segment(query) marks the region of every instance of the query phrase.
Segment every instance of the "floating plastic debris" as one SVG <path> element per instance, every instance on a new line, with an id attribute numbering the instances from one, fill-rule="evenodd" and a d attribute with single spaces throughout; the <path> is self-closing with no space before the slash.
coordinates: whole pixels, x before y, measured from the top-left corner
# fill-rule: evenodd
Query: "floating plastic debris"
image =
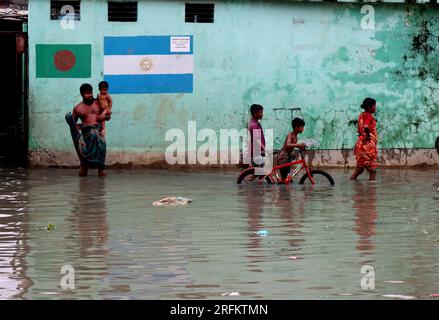
<path id="1" fill-rule="evenodd" d="M 256 235 L 261 237 L 265 237 L 268 236 L 268 231 L 266 230 L 262 230 L 255 232 Z"/>
<path id="2" fill-rule="evenodd" d="M 398 284 L 405 283 L 405 281 L 383 281 L 387 283 Z"/>
<path id="3" fill-rule="evenodd" d="M 431 294 L 430 297 L 439 297 L 439 294 Z"/>
<path id="4" fill-rule="evenodd" d="M 221 296 L 240 296 L 240 293 L 238 292 L 228 292 L 221 294 Z"/>
<path id="5" fill-rule="evenodd" d="M 295 256 L 291 256 L 290 255 L 289 260 L 296 260 L 301 259 L 299 257 Z"/>
<path id="6" fill-rule="evenodd" d="M 50 231 L 55 229 L 55 225 L 54 224 L 50 224 L 50 222 L 47 227 L 47 230 L 51 230 Z"/>
<path id="7" fill-rule="evenodd" d="M 405 299 L 403 300 L 415 299 L 415 297 L 414 296 L 410 296 L 395 294 L 389 294 L 387 295 L 383 295 L 383 297 L 394 298 Z"/>
<path id="8" fill-rule="evenodd" d="M 174 206 L 187 205 L 187 204 L 192 202 L 192 199 L 190 199 L 182 197 L 169 197 L 153 202 L 154 207 L 155 206 Z"/>

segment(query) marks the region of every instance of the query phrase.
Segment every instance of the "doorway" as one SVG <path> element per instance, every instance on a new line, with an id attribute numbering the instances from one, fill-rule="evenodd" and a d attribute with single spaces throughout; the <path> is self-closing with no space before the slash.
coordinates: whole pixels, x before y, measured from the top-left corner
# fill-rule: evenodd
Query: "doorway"
<path id="1" fill-rule="evenodd" d="M 22 32 L 23 25 L 23 21 L 10 21 L 0 20 L 0 41 L 2 49 L 0 52 L 0 60 L 3 64 L 0 78 L 0 166 L 17 166 L 26 167 L 28 156 L 28 105 L 27 107 L 28 73 L 27 69 L 28 63 L 27 33 Z"/>

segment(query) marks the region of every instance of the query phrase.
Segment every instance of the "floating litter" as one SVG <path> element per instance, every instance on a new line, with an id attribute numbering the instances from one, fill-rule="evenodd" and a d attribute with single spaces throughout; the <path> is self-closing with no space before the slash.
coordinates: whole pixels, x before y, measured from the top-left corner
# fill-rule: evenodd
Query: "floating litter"
<path id="1" fill-rule="evenodd" d="M 264 230 L 263 230 L 256 232 L 256 235 L 262 237 L 266 237 L 268 235 L 268 231 Z"/>
<path id="2" fill-rule="evenodd" d="M 240 293 L 238 292 L 228 292 L 221 294 L 221 296 L 240 296 Z"/>
<path id="3" fill-rule="evenodd" d="M 387 295 L 383 295 L 383 297 L 394 298 L 405 299 L 403 300 L 415 299 L 415 297 L 414 296 L 410 296 L 395 294 L 389 294 Z"/>
<path id="4" fill-rule="evenodd" d="M 47 229 L 48 230 L 54 230 L 55 229 L 55 225 L 53 224 L 48 224 Z"/>
<path id="5" fill-rule="evenodd" d="M 154 207 L 155 206 L 176 206 L 187 205 L 187 204 L 192 202 L 192 199 L 190 199 L 182 197 L 169 197 L 153 202 Z"/>
<path id="6" fill-rule="evenodd" d="M 297 260 L 300 258 L 296 256 L 291 256 L 290 255 L 289 260 Z"/>

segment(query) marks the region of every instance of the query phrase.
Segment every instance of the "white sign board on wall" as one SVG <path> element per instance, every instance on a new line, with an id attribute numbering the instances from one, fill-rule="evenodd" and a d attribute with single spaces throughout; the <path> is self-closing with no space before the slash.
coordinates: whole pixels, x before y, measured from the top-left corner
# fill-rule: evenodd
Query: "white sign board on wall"
<path id="1" fill-rule="evenodd" d="M 170 51 L 173 52 L 190 52 L 191 50 L 191 40 L 189 36 L 185 36 L 179 37 L 174 36 L 170 37 L 171 44 L 170 45 Z"/>

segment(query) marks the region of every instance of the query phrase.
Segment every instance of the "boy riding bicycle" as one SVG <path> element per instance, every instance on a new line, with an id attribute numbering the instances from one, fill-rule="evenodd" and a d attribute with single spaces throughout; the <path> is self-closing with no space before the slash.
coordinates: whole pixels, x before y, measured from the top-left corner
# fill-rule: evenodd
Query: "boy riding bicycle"
<path id="1" fill-rule="evenodd" d="M 303 133 L 305 124 L 304 120 L 299 118 L 293 118 L 292 123 L 293 131 L 288 133 L 284 143 L 281 150 L 278 155 L 277 162 L 278 165 L 284 164 L 290 162 L 294 159 L 294 155 L 291 154 L 294 148 L 304 149 L 307 145 L 303 143 L 297 144 L 299 134 Z M 287 177 L 290 172 L 291 167 L 288 167 L 280 169 L 279 170 L 282 178 L 281 183 L 288 183 Z"/>

